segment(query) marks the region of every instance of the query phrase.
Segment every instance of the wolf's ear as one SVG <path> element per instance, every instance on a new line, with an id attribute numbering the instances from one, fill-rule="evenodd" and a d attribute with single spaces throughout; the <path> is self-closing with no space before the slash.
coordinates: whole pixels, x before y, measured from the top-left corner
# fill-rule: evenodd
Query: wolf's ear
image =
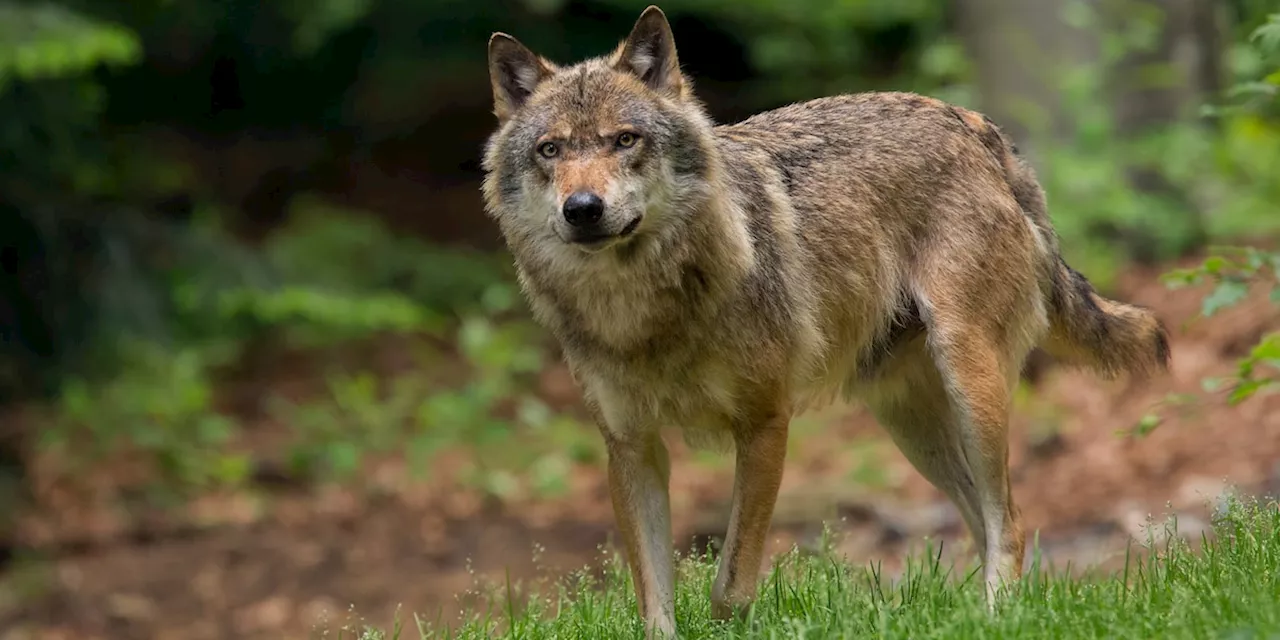
<path id="1" fill-rule="evenodd" d="M 512 36 L 502 33 L 493 33 L 488 44 L 488 66 L 494 98 L 494 112 L 500 121 L 506 121 L 526 101 L 540 82 L 553 74 L 554 69 Z"/>
<path id="2" fill-rule="evenodd" d="M 616 54 L 615 68 L 633 73 L 652 89 L 677 96 L 682 94 L 684 79 L 680 71 L 673 34 L 665 14 L 656 6 L 649 6 L 640 16 L 627 39 L 623 42 Z"/>

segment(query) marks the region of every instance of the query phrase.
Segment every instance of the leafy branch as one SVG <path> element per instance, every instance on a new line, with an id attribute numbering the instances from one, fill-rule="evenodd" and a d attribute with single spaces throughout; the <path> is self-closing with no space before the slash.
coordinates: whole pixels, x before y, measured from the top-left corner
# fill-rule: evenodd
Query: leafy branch
<path id="1" fill-rule="evenodd" d="M 1210 255 L 1202 263 L 1191 268 L 1172 270 L 1162 275 L 1161 280 L 1171 289 L 1207 284 L 1213 284 L 1211 292 L 1202 300 L 1201 315 L 1206 318 L 1237 304 L 1247 297 L 1253 284 L 1270 280 L 1270 301 L 1280 306 L 1280 252 L 1250 247 L 1219 246 L 1210 248 Z M 1224 392 L 1229 405 L 1236 405 L 1280 383 L 1280 332 L 1273 332 L 1263 336 L 1237 364 L 1234 372 L 1227 376 L 1202 380 L 1202 388 L 1207 392 Z M 1251 34 L 1249 40 L 1274 67 L 1260 80 L 1238 84 L 1227 96 L 1237 102 L 1231 108 L 1259 110 L 1280 100 L 1280 13 L 1269 15 L 1266 21 Z M 1127 433 L 1141 437 L 1153 431 L 1163 422 L 1157 411 L 1164 406 L 1189 403 L 1184 396 L 1163 399 Z"/>

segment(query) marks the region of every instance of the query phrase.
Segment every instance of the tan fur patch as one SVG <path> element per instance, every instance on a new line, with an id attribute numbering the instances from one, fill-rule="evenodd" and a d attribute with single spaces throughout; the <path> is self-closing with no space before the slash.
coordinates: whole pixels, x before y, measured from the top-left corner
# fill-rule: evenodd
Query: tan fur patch
<path id="1" fill-rule="evenodd" d="M 556 190 L 561 200 L 576 192 L 583 191 L 596 194 L 604 197 L 610 184 L 618 172 L 619 165 L 616 157 L 604 154 L 591 154 L 581 158 L 567 159 L 557 164 L 554 175 Z"/>
<path id="2" fill-rule="evenodd" d="M 956 107 L 956 110 L 965 124 L 976 132 L 981 133 L 985 132 L 989 127 L 985 118 L 980 114 L 970 110 Z"/>

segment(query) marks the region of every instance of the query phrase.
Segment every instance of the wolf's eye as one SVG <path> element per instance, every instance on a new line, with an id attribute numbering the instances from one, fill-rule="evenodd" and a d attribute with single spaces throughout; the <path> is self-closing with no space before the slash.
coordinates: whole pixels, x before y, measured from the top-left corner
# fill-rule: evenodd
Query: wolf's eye
<path id="1" fill-rule="evenodd" d="M 624 148 L 629 148 L 635 145 L 638 140 L 638 136 L 629 132 L 622 132 L 617 138 L 616 142 L 617 146 Z"/>
<path id="2" fill-rule="evenodd" d="M 554 158 L 558 153 L 558 148 L 553 142 L 545 142 L 538 146 L 537 150 L 539 154 L 545 158 Z"/>

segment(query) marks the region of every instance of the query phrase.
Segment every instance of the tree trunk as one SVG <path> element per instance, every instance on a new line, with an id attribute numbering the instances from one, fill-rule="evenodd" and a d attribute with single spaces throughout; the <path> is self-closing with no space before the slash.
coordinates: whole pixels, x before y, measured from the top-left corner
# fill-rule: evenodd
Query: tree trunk
<path id="1" fill-rule="evenodd" d="M 1134 141 L 1170 126 L 1199 123 L 1207 127 L 1209 121 L 1199 117 L 1200 107 L 1213 100 L 1222 90 L 1222 19 L 1215 0 L 1107 0 L 1104 11 L 1105 23 L 1112 29 L 1122 29 L 1141 17 L 1135 15 L 1136 9 L 1154 10 L 1161 30 L 1150 48 L 1130 51 L 1109 74 L 1117 134 L 1127 141 Z M 1154 166 L 1135 165 L 1127 169 L 1126 178 L 1133 188 L 1169 203 L 1169 215 L 1184 218 L 1166 220 L 1167 224 L 1184 229 L 1170 250 L 1180 255 L 1194 250 L 1205 242 L 1207 235 L 1201 211 L 1194 194 L 1186 185 L 1174 184 Z M 1124 235 L 1130 254 L 1141 262 L 1153 262 L 1163 257 L 1156 235 L 1164 224 L 1127 230 Z"/>
<path id="2" fill-rule="evenodd" d="M 1007 130 L 1036 165 L 1038 148 L 1072 134 L 1072 115 L 1059 89 L 1065 71 L 1088 65 L 1105 74 L 1108 95 L 1098 97 L 1112 105 L 1117 142 L 1126 144 L 1169 125 L 1196 121 L 1199 109 L 1222 89 L 1223 16 L 1216 0 L 1084 0 L 1099 23 L 1080 27 L 1064 18 L 1081 0 L 962 0 L 959 4 L 959 33 L 975 64 L 981 109 Z M 1184 186 L 1171 184 L 1155 166 L 1128 166 L 1125 178 L 1133 188 L 1168 202 L 1169 215 L 1181 217 L 1131 229 L 1107 223 L 1097 230 L 1117 241 L 1141 262 L 1160 258 L 1169 249 L 1181 254 L 1203 243 L 1206 232 L 1193 196 Z M 1111 69 L 1101 69 L 1103 36 L 1139 29 L 1146 23 L 1159 29 L 1146 48 L 1130 50 Z M 1176 236 L 1157 237 L 1176 228 Z"/>
<path id="3" fill-rule="evenodd" d="M 961 39 L 976 68 L 980 107 L 1016 140 L 1019 147 L 1034 161 L 1036 149 L 1054 139 L 1071 134 L 1072 126 L 1069 112 L 1065 107 L 1057 84 L 1064 69 L 1097 62 L 1097 40 L 1090 31 L 1073 27 L 1062 19 L 1063 12 L 1076 0 L 962 0 L 958 5 L 958 25 Z"/>

